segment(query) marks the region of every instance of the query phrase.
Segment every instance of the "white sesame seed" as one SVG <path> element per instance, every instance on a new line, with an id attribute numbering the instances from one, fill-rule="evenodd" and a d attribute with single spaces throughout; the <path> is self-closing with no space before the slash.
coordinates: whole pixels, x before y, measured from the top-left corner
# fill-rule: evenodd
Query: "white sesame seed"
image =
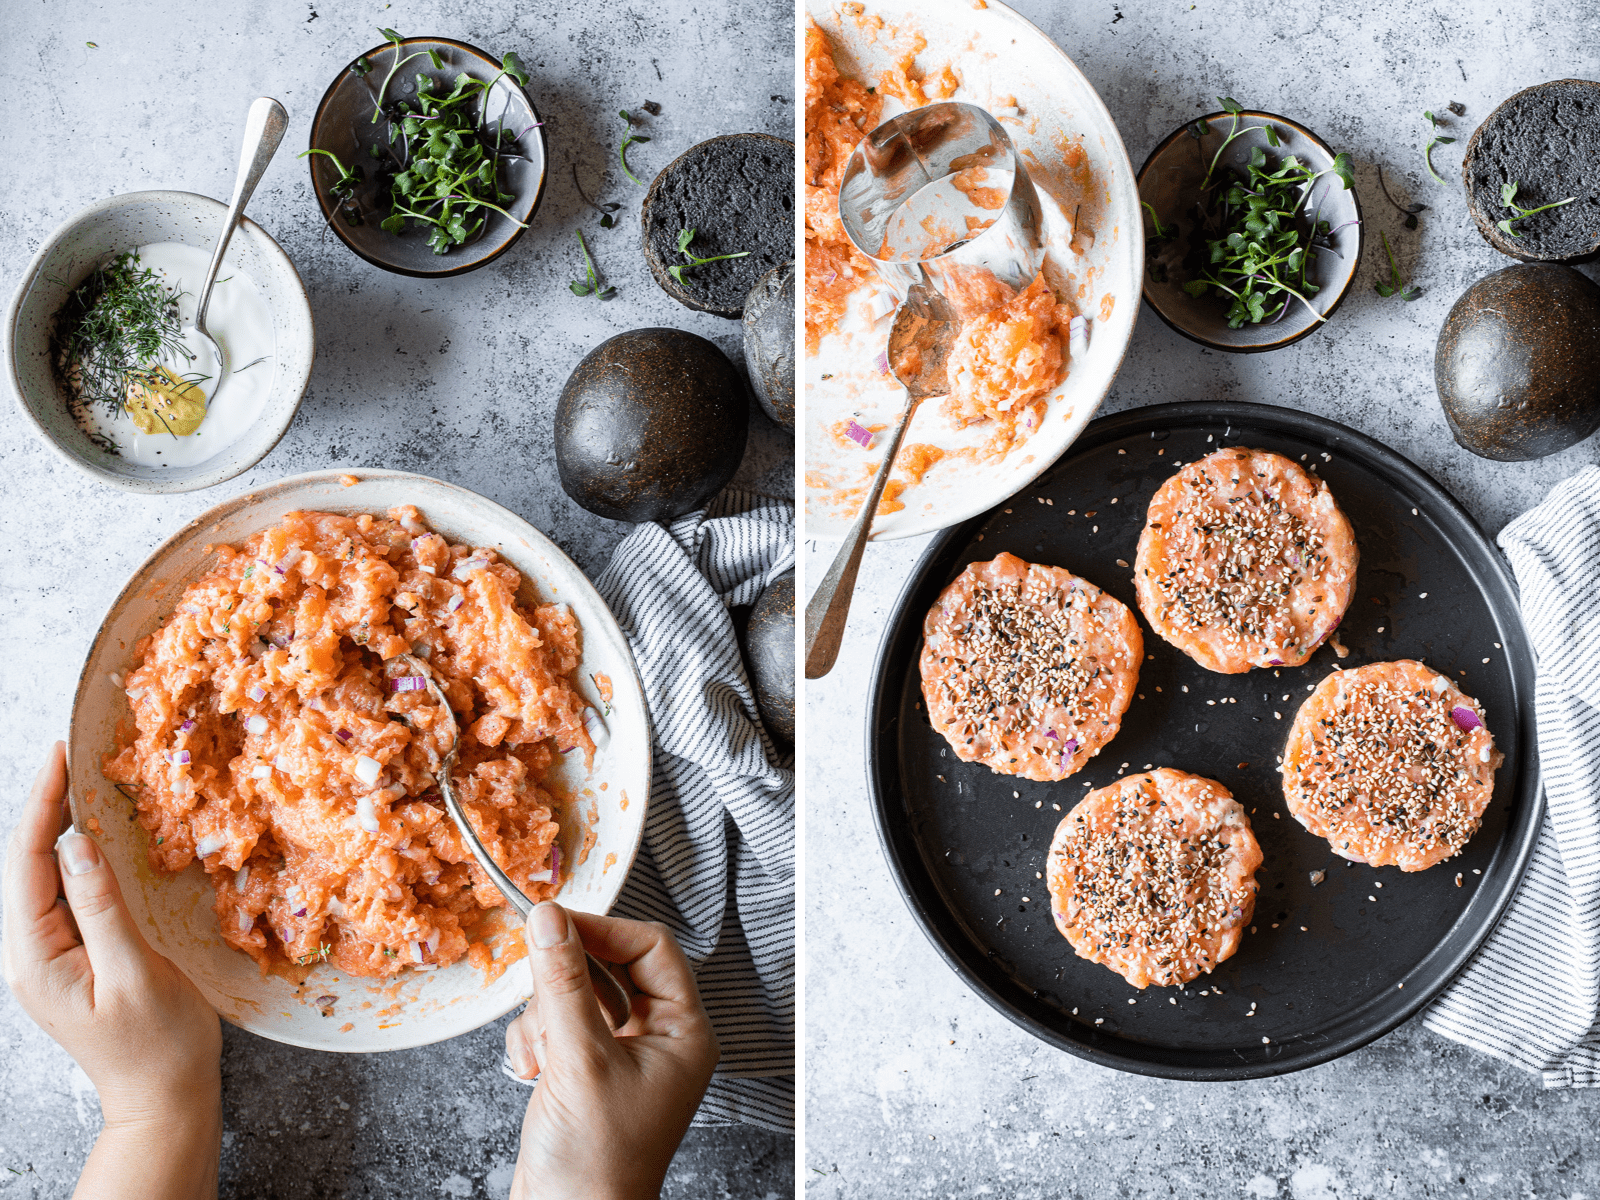
<path id="1" fill-rule="evenodd" d="M 1136 999 L 1130 997 L 1127 1002 L 1130 1006 L 1136 1004 Z"/>
<path id="2" fill-rule="evenodd" d="M 1482 658 L 1482 663 L 1487 664 L 1492 660 L 1488 657 Z"/>
<path id="3" fill-rule="evenodd" d="M 1428 594 L 1428 593 L 1424 592 L 1420 592 L 1418 598 L 1421 599 L 1426 599 Z"/>
<path id="4" fill-rule="evenodd" d="M 1042 808 L 1043 803 L 1041 799 L 1040 801 L 1036 801 L 1035 808 L 1038 809 Z"/>
<path id="5" fill-rule="evenodd" d="M 1267 1037 L 1262 1037 L 1262 1044 L 1270 1044 L 1270 1039 Z"/>
<path id="6" fill-rule="evenodd" d="M 1376 897 L 1369 894 L 1368 898 L 1369 902 L 1376 903 Z"/>
<path id="7" fill-rule="evenodd" d="M 1094 1023 L 1097 1025 L 1103 1024 L 1104 1020 L 1103 1018 L 1096 1018 Z"/>
<path id="8" fill-rule="evenodd" d="M 994 894 L 996 896 L 1000 896 L 1002 893 L 1002 889 L 996 888 Z"/>

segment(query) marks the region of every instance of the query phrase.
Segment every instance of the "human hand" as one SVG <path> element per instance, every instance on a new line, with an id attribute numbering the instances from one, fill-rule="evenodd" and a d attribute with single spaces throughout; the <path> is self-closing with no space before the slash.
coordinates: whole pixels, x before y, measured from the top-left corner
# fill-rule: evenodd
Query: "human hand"
<path id="1" fill-rule="evenodd" d="M 550 901 L 535 907 L 525 931 L 536 992 L 527 1009 L 506 1028 L 507 1052 L 520 1077 L 539 1076 L 524 1122 L 511 1200 L 575 1197 L 616 1200 L 658 1196 L 666 1171 L 709 1083 L 720 1053 L 688 963 L 666 926 L 571 912 Z M 603 961 L 624 964 L 636 990 L 630 1020 L 614 1033 L 609 1029 L 589 979 L 585 949 Z"/>
<path id="2" fill-rule="evenodd" d="M 63 833 L 66 778 L 64 746 L 58 741 L 37 778 L 8 846 L 4 882 L 3 968 L 5 981 L 27 1013 L 75 1059 L 98 1090 L 107 1127 L 80 1182 L 79 1195 L 170 1197 L 207 1194 L 215 1196 L 220 1135 L 220 1023 L 216 1013 L 186 976 L 148 945 L 125 906 L 116 876 L 91 838 L 77 833 Z"/>

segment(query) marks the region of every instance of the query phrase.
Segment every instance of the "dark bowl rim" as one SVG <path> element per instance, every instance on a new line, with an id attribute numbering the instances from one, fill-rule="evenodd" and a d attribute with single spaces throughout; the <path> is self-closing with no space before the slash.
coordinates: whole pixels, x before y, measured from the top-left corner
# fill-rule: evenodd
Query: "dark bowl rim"
<path id="1" fill-rule="evenodd" d="M 1145 272 L 1141 271 L 1141 297 L 1144 305 L 1173 331 L 1198 344 L 1224 352 L 1249 354 L 1270 352 L 1290 345 L 1325 327 L 1348 295 L 1358 272 L 1354 270 L 1323 316 L 1323 321 L 1315 322 L 1292 336 L 1260 345 L 1240 346 L 1218 342 L 1182 326 L 1166 315 L 1149 297 Z M 1144 176 L 1162 153 L 1187 132 L 1194 121 L 1210 121 L 1217 118 L 1229 118 L 1235 114 L 1222 110 L 1201 115 L 1183 124 L 1156 144 L 1135 175 L 1135 192 L 1139 192 Z M 1242 109 L 1238 115 L 1282 124 L 1292 128 L 1320 148 L 1332 159 L 1337 155 L 1324 139 L 1299 121 L 1262 110 Z M 1364 250 L 1365 224 L 1358 189 L 1352 186 L 1348 191 L 1355 209 L 1357 224 L 1357 243 L 1355 258 L 1358 267 Z"/>
<path id="2" fill-rule="evenodd" d="M 508 78 L 507 82 L 521 93 L 533 115 L 543 161 L 540 179 L 524 227 L 514 228 L 512 234 L 492 253 L 470 263 L 438 271 L 420 271 L 398 265 L 366 253 L 351 240 L 340 226 L 316 177 L 314 155 L 307 159 L 313 192 L 326 223 L 350 251 L 369 264 L 394 274 L 421 279 L 443 279 L 464 274 L 484 266 L 498 258 L 513 246 L 531 227 L 542 204 L 549 175 L 550 156 L 547 135 L 538 110 L 527 90 Z M 334 92 L 357 61 L 395 45 L 393 41 L 387 41 L 352 58 L 332 79 L 315 109 L 308 134 L 308 149 L 316 148 L 315 135 Z M 456 39 L 441 37 L 418 36 L 401 39 L 399 47 L 421 44 L 456 48 L 474 56 L 498 72 L 502 64 L 481 48 Z"/>

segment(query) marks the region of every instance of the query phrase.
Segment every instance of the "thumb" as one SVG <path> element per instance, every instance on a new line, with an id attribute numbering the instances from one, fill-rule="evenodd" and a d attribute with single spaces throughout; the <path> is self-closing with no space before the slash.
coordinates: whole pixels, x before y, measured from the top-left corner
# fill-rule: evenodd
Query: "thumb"
<path id="1" fill-rule="evenodd" d="M 116 877 L 93 839 L 69 829 L 57 840 L 56 849 L 66 899 L 76 921 L 91 963 L 97 974 L 118 966 L 142 966 L 148 947 L 127 909 Z"/>
<path id="2" fill-rule="evenodd" d="M 548 900 L 536 906 L 528 918 L 526 932 L 539 1020 L 543 1024 L 544 1051 L 539 1057 L 558 1069 L 564 1061 L 576 1063 L 580 1057 L 608 1056 L 615 1043 L 590 982 L 586 955 L 580 936 L 565 909 Z"/>

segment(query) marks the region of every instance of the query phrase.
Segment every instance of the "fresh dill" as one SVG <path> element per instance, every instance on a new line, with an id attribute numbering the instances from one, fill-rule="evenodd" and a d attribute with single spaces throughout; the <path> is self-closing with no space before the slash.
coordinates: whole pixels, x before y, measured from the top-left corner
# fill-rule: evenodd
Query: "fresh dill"
<path id="1" fill-rule="evenodd" d="M 165 284 L 154 270 L 142 266 L 136 253 L 129 250 L 100 265 L 70 295 L 56 315 L 52 357 L 61 380 L 71 395 L 84 403 L 104 405 L 112 416 L 127 411 L 131 387 L 154 385 L 156 364 L 162 359 L 192 361 L 194 357 L 181 340 L 182 325 L 178 313 L 179 290 Z M 184 377 L 180 382 L 193 384 L 203 377 Z"/>
<path id="2" fill-rule="evenodd" d="M 702 257 L 696 256 L 688 248 L 696 236 L 696 229 L 680 229 L 677 241 L 676 248 L 688 261 L 687 265 L 675 265 L 668 268 L 669 273 L 679 285 L 687 288 L 692 285 L 684 278 L 683 272 L 704 264 L 727 259 L 735 259 L 748 256 L 750 252 L 745 251 Z"/>

